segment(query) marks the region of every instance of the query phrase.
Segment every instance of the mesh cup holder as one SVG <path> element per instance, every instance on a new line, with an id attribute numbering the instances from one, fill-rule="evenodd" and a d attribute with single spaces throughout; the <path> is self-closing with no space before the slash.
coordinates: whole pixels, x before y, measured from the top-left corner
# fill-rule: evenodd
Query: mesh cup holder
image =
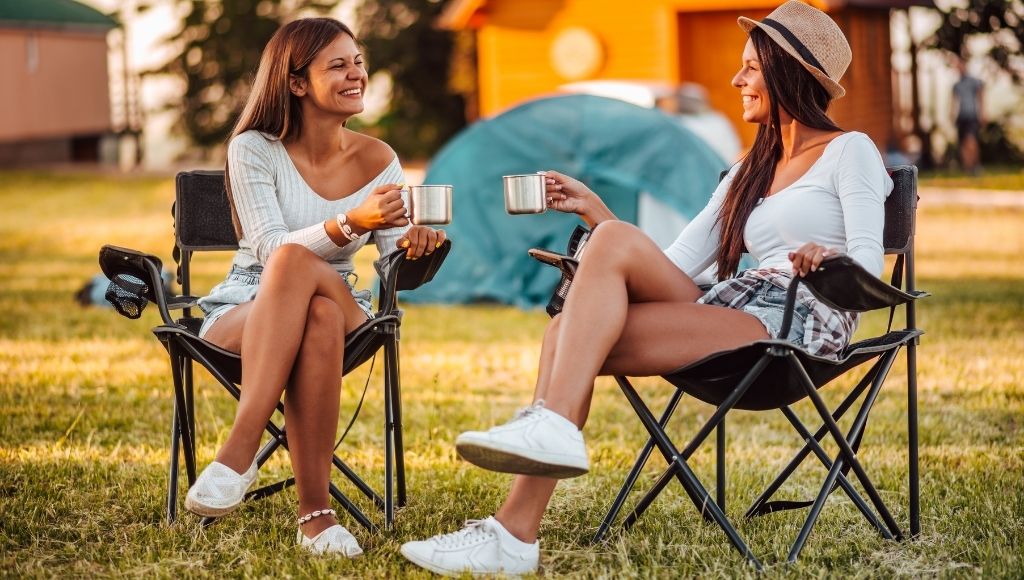
<path id="1" fill-rule="evenodd" d="M 142 279 L 130 274 L 120 273 L 113 277 L 105 293 L 105 298 L 115 309 L 120 314 L 130 319 L 138 319 L 149 301 L 144 295 L 151 290 Z"/>
<path id="2" fill-rule="evenodd" d="M 566 298 L 572 284 L 573 276 L 563 270 L 561 279 L 555 289 L 547 305 L 546 310 L 549 316 L 553 317 L 561 312 Z"/>

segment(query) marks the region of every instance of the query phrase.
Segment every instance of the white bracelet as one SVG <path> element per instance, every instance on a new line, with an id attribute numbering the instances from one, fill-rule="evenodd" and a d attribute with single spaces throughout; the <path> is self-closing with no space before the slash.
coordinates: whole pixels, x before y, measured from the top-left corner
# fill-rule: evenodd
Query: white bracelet
<path id="1" fill-rule="evenodd" d="M 348 219 L 346 213 L 339 213 L 336 217 L 336 222 L 344 237 L 345 237 L 350 241 L 358 240 L 360 236 L 352 231 L 351 226 L 347 223 Z"/>

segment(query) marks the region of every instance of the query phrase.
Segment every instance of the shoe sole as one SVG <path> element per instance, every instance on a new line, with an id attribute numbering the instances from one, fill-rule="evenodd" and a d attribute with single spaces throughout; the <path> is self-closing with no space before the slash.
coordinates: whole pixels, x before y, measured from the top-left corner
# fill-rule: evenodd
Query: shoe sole
<path id="1" fill-rule="evenodd" d="M 448 569 L 440 567 L 425 559 L 407 551 L 403 545 L 400 549 L 400 554 L 408 560 L 418 566 L 424 569 L 439 575 L 450 577 L 462 576 L 467 573 L 474 577 L 490 576 L 501 575 L 513 577 L 529 574 L 536 573 L 536 569 L 524 572 L 508 572 L 503 570 L 495 571 L 490 571 L 474 572 L 468 568 L 456 570 Z"/>
<path id="2" fill-rule="evenodd" d="M 186 496 L 185 505 L 185 509 L 194 514 L 205 517 L 220 517 L 228 514 L 236 510 L 241 504 L 241 502 L 225 508 L 218 508 L 212 507 L 193 501 L 191 497 Z"/>
<path id="3" fill-rule="evenodd" d="M 527 457 L 513 450 L 496 448 L 477 442 L 463 441 L 456 444 L 457 453 L 465 460 L 479 467 L 493 471 L 514 474 L 538 476 L 560 479 L 574 478 L 586 474 L 589 468 L 556 463 L 538 458 Z"/>

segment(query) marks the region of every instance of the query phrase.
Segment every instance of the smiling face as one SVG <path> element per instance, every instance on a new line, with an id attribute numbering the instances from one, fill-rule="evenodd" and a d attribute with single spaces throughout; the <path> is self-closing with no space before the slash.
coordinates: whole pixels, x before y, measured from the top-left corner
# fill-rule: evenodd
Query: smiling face
<path id="1" fill-rule="evenodd" d="M 746 122 L 750 123 L 769 124 L 771 117 L 770 100 L 767 85 L 762 73 L 762 65 L 757 52 L 752 41 L 748 39 L 743 51 L 741 68 L 732 80 L 732 85 L 740 90 L 743 110 L 742 118 Z"/>
<path id="2" fill-rule="evenodd" d="M 362 112 L 364 107 L 363 99 L 368 77 L 364 65 L 363 57 L 354 39 L 347 34 L 341 33 L 317 54 L 307 68 L 307 79 L 292 76 L 291 91 L 302 99 L 304 103 L 324 112 L 338 114 L 348 117 Z"/>

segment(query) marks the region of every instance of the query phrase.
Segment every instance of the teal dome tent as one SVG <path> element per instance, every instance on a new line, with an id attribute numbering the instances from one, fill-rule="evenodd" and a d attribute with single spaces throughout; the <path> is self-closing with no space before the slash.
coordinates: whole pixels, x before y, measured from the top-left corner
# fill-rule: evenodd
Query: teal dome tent
<path id="1" fill-rule="evenodd" d="M 566 95 L 532 101 L 469 127 L 446 145 L 430 164 L 423 183 L 453 185 L 453 223 L 445 228 L 455 243 L 442 271 L 432 283 L 407 296 L 411 301 L 437 303 L 495 302 L 530 307 L 545 305 L 558 278 L 556 270 L 538 263 L 526 254 L 531 246 L 563 251 L 570 232 L 580 221 L 577 216 L 553 211 L 538 215 L 506 215 L 504 208 L 502 176 L 551 169 L 576 177 L 597 193 L 620 219 L 636 223 L 641 192 L 646 192 L 660 203 L 690 220 L 706 205 L 726 164 L 700 139 L 662 112 L 607 98 L 587 95 Z"/>

